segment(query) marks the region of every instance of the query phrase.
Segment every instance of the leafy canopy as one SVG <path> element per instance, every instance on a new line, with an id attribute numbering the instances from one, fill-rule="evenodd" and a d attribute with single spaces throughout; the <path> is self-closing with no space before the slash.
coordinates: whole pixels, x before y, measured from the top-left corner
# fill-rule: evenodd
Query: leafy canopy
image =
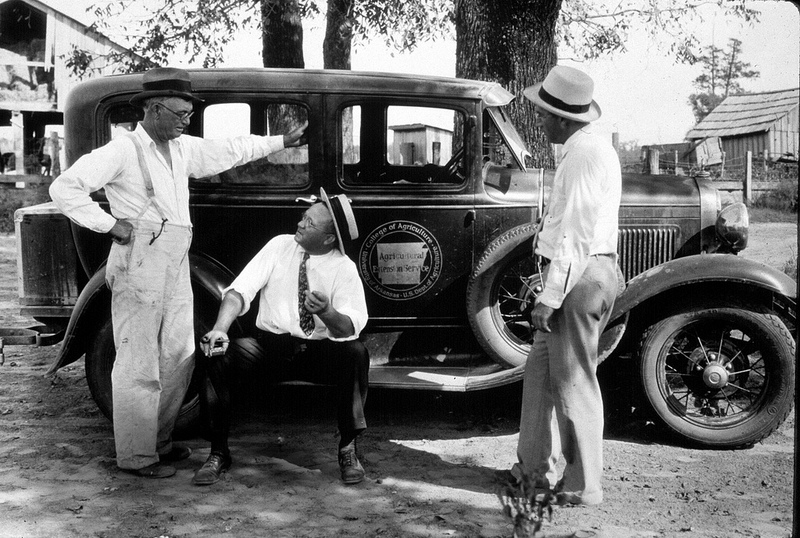
<path id="1" fill-rule="evenodd" d="M 752 69 L 750 64 L 741 60 L 742 45 L 741 41 L 735 38 L 730 38 L 727 50 L 711 45 L 705 48 L 703 54 L 699 56 L 698 61 L 703 66 L 703 72 L 693 81 L 693 85 L 700 91 L 689 96 L 689 101 L 695 118 L 699 122 L 721 103 L 729 94 L 745 93 L 740 81 L 747 79 L 759 78 L 760 73 Z"/>
<path id="2" fill-rule="evenodd" d="M 112 53 L 104 60 L 119 66 L 118 71 L 133 71 L 166 64 L 176 54 L 183 54 L 190 63 L 198 63 L 204 67 L 220 66 L 225 48 L 237 35 L 261 31 L 262 5 L 267 7 L 283 0 L 160 0 L 145 3 L 135 0 L 96 0 L 91 9 L 97 21 L 93 26 L 95 30 L 111 35 L 138 55 Z M 748 8 L 742 0 L 565 0 L 561 4 L 555 38 L 561 50 L 568 51 L 577 59 L 590 59 L 625 51 L 631 29 L 644 27 L 653 38 L 657 37 L 678 61 L 692 63 L 700 59 L 698 37 L 686 31 L 686 20 L 700 18 L 700 7 L 715 6 L 725 15 L 737 17 L 746 22 L 757 21 L 758 12 Z M 355 48 L 375 39 L 382 39 L 389 48 L 399 52 L 412 50 L 423 41 L 454 38 L 454 11 L 456 3 L 470 0 L 353 0 L 344 2 L 350 10 L 346 15 Z M 92 71 L 95 57 L 85 51 L 75 50 L 68 62 L 73 71 L 84 76 Z M 320 17 L 328 7 L 319 0 L 298 0 L 303 19 Z M 538 17 L 542 13 L 537 0 L 516 1 L 519 17 Z"/>

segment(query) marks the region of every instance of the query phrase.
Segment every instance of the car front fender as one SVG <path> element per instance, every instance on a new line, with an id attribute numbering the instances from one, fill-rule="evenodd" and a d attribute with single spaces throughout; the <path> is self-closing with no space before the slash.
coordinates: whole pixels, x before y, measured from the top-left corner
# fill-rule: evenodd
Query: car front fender
<path id="1" fill-rule="evenodd" d="M 49 374 L 80 359 L 86 352 L 95 332 L 111 315 L 111 294 L 105 279 L 106 266 L 102 265 L 82 290 L 77 300 L 66 329 L 64 338 L 55 361 L 48 371 Z M 202 254 L 190 253 L 190 270 L 193 289 L 196 295 L 199 290 L 203 290 L 210 298 L 220 302 L 222 295 L 222 291 L 234 278 L 233 273 L 215 260 Z"/>
<path id="2" fill-rule="evenodd" d="M 676 259 L 656 266 L 638 275 L 629 281 L 625 290 L 616 300 L 610 320 L 617 319 L 634 309 L 645 301 L 665 292 L 684 286 L 711 283 L 727 283 L 733 285 L 755 288 L 781 295 L 795 302 L 797 295 L 797 285 L 789 276 L 765 264 L 730 254 L 701 254 Z"/>

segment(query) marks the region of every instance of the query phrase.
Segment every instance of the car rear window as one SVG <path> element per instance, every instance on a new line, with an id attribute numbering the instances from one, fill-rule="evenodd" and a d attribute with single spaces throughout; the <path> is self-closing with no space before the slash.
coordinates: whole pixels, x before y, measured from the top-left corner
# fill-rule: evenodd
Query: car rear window
<path id="1" fill-rule="evenodd" d="M 348 185 L 383 186 L 461 184 L 465 181 L 463 151 L 464 139 L 463 135 L 464 115 L 458 110 L 434 107 L 391 105 L 376 103 L 363 103 L 343 108 L 340 113 L 339 155 L 342 181 Z"/>

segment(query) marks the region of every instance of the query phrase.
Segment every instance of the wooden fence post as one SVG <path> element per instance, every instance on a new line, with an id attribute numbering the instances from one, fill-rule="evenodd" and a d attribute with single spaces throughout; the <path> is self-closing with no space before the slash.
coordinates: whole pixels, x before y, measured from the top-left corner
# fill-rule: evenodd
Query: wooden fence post
<path id="1" fill-rule="evenodd" d="M 678 152 L 676 149 L 674 152 L 674 175 L 678 175 L 679 162 L 678 157 Z"/>
<path id="2" fill-rule="evenodd" d="M 659 164 L 659 150 L 657 149 L 651 148 L 649 154 L 650 174 L 656 175 L 660 175 Z"/>
<path id="3" fill-rule="evenodd" d="M 51 169 L 50 171 L 51 177 L 55 178 L 61 174 L 60 151 L 60 145 L 59 134 L 55 131 L 50 132 L 51 142 L 51 148 L 52 153 L 51 158 Z"/>
<path id="4" fill-rule="evenodd" d="M 768 156 L 769 154 L 767 149 L 763 149 L 763 169 L 765 173 L 768 172 Z"/>
<path id="5" fill-rule="evenodd" d="M 752 151 L 748 150 L 746 154 L 746 165 L 744 182 L 743 189 L 743 202 L 749 206 L 752 199 Z"/>

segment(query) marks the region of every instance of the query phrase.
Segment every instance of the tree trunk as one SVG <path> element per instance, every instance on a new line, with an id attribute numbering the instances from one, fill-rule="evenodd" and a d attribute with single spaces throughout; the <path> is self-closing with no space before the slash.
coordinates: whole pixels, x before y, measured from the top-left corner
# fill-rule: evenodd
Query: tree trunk
<path id="1" fill-rule="evenodd" d="M 524 88 L 543 80 L 548 72 L 558 62 L 554 31 L 563 0 L 455 0 L 456 52 L 456 77 L 498 82 L 517 97 L 509 107 L 511 119 L 519 131 L 532 155 L 530 166 L 552 168 L 554 164 L 552 148 L 543 132 L 534 126 L 533 104 L 521 94 Z"/>
<path id="2" fill-rule="evenodd" d="M 323 44 L 323 64 L 325 69 L 336 69 L 351 70 L 351 51 L 353 36 L 353 0 L 328 0 L 327 4 L 326 27 L 326 32 Z"/>
<path id="3" fill-rule="evenodd" d="M 300 7 L 298 0 L 261 0 L 262 26 L 262 58 L 264 67 L 304 68 L 303 43 L 303 34 Z"/>
<path id="4" fill-rule="evenodd" d="M 327 0 L 326 32 L 323 44 L 323 68 L 328 69 L 351 70 L 351 54 L 353 35 L 353 0 Z M 342 149 L 347 159 L 355 159 L 356 152 L 354 139 L 352 109 L 347 108 L 342 111 L 341 125 L 342 133 Z"/>

